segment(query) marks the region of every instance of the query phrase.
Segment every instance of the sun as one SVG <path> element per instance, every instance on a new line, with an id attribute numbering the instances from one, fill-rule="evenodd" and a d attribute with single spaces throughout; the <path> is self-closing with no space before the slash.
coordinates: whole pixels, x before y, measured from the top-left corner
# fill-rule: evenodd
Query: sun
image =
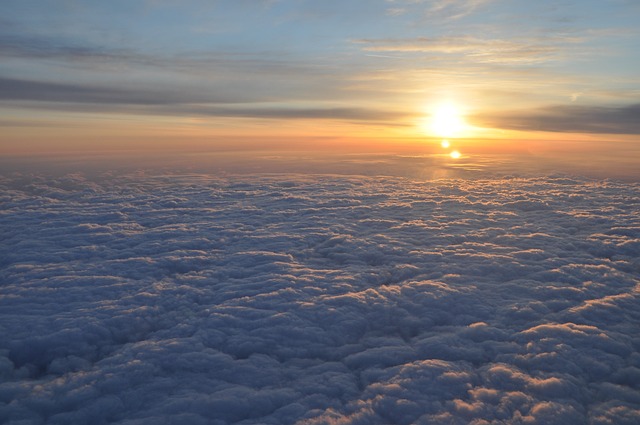
<path id="1" fill-rule="evenodd" d="M 437 107 L 431 115 L 429 122 L 429 132 L 436 136 L 446 138 L 452 138 L 460 135 L 467 128 L 459 108 L 454 103 L 443 103 Z"/>

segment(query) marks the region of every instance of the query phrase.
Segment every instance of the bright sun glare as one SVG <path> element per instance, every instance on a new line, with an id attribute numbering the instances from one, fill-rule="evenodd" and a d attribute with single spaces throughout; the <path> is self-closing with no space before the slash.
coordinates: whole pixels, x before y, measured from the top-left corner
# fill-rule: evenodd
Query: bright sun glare
<path id="1" fill-rule="evenodd" d="M 465 130 L 466 125 L 461 115 L 459 108 L 455 105 L 450 103 L 439 105 L 431 116 L 429 124 L 429 131 L 433 134 L 440 137 L 456 137 Z"/>

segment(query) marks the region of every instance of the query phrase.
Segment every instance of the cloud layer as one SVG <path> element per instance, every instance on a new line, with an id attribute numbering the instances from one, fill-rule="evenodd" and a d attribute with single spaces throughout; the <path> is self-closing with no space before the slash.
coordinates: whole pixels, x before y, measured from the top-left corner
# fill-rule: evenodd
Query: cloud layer
<path id="1" fill-rule="evenodd" d="M 140 173 L 88 179 L 79 174 L 56 178 L 16 174 L 2 178 L 0 225 L 4 239 L 0 254 L 0 422 L 14 424 L 114 423 L 119 424 L 185 423 L 196 424 L 400 424 L 425 423 L 632 424 L 640 418 L 639 293 L 640 257 L 640 187 L 636 184 L 548 178 L 414 182 L 406 179 L 316 176 L 263 178 L 159 175 L 151 176 Z"/>
<path id="2" fill-rule="evenodd" d="M 474 118 L 478 124 L 508 129 L 561 132 L 573 132 L 611 134 L 640 134 L 640 104 L 632 104 L 620 107 L 579 106 L 575 105 L 566 106 L 552 106 L 536 110 L 521 112 L 509 112 L 501 114 L 491 114 L 479 115 Z"/>
<path id="3" fill-rule="evenodd" d="M 56 83 L 4 78 L 0 77 L 0 101 L 32 102 L 21 105 L 39 109 L 44 108 L 55 110 L 89 111 L 88 110 L 119 112 L 125 111 L 160 115 L 226 117 L 238 117 L 292 119 L 336 119 L 360 121 L 374 121 L 385 122 L 389 125 L 399 125 L 388 121 L 407 116 L 408 112 L 359 107 L 301 107 L 264 103 L 243 103 L 238 99 L 217 95 L 161 89 L 148 90 L 142 89 L 128 90 L 86 85 Z"/>

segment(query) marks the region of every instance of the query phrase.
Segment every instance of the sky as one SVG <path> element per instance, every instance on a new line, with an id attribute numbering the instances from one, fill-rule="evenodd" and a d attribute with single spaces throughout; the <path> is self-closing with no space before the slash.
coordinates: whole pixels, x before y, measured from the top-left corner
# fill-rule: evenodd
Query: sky
<path id="1" fill-rule="evenodd" d="M 254 0 L 182 1 L 164 0 L 99 2 L 95 1 L 4 0 L 0 6 L 0 155 L 121 150 L 153 151 L 233 148 L 242 145 L 269 149 L 280 142 L 329 149 L 351 144 L 393 149 L 406 144 L 419 145 L 443 137 L 473 140 L 546 140 L 612 141 L 639 144 L 640 127 L 640 34 L 637 28 L 640 6 L 636 0 L 528 1 L 520 0 L 376 0 L 368 1 Z"/>

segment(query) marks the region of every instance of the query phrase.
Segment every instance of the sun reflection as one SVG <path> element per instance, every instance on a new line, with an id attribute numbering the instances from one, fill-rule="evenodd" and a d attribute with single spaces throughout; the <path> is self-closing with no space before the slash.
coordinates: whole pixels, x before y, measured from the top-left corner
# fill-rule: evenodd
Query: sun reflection
<path id="1" fill-rule="evenodd" d="M 459 159 L 461 157 L 461 153 L 459 151 L 455 150 L 450 153 L 450 157 L 453 159 Z"/>
<path id="2" fill-rule="evenodd" d="M 448 140 L 444 139 L 441 142 L 441 144 L 442 148 L 446 148 L 445 149 L 450 147 L 450 142 Z"/>

